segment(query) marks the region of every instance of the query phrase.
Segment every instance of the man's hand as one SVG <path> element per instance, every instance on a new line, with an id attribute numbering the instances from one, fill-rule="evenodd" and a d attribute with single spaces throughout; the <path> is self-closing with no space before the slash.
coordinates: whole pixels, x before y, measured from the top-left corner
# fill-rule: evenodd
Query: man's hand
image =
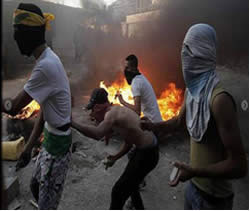
<path id="1" fill-rule="evenodd" d="M 16 171 L 20 170 L 22 168 L 26 167 L 29 163 L 31 159 L 31 152 L 26 152 L 24 151 L 19 158 L 16 165 Z"/>
<path id="2" fill-rule="evenodd" d="M 120 91 L 118 89 L 115 95 L 115 100 L 118 96 L 119 98 L 119 95 L 121 95 Z"/>
<path id="3" fill-rule="evenodd" d="M 124 100 L 120 92 L 121 91 L 117 91 L 115 97 L 116 100 L 117 96 L 121 104 Z"/>
<path id="4" fill-rule="evenodd" d="M 178 175 L 176 177 L 172 182 L 169 182 L 169 185 L 173 187 L 177 186 L 180 181 L 183 182 L 184 182 L 194 177 L 195 175 L 195 170 L 190 166 L 184 163 L 179 162 L 175 162 L 174 165 L 176 167 L 179 169 Z"/>
<path id="5" fill-rule="evenodd" d="M 105 170 L 109 169 L 108 168 L 113 166 L 116 161 L 116 160 L 115 156 L 110 155 L 104 160 L 103 164 L 105 165 Z"/>
<path id="6" fill-rule="evenodd" d="M 143 130 L 147 130 L 152 131 L 154 128 L 154 124 L 146 117 L 142 117 L 140 123 L 141 127 Z"/>

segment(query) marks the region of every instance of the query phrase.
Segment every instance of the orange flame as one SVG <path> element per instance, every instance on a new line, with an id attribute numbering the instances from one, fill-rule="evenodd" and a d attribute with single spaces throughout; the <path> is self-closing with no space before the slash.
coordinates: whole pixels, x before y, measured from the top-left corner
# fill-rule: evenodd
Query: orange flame
<path id="1" fill-rule="evenodd" d="M 168 120 L 178 115 L 181 107 L 183 98 L 182 95 L 182 91 L 181 89 L 177 89 L 175 84 L 174 83 L 170 83 L 168 86 L 168 88 L 164 90 L 161 94 L 159 99 L 157 100 L 162 117 L 164 120 Z"/>
<path id="2" fill-rule="evenodd" d="M 157 100 L 161 114 L 162 117 L 165 121 L 170 119 L 179 114 L 179 112 L 182 102 L 183 98 L 182 95 L 182 91 L 181 89 L 177 89 L 174 83 L 170 83 L 166 89 L 162 92 L 160 96 Z M 131 88 L 127 83 L 125 79 L 122 81 L 117 81 L 113 82 L 110 86 L 106 86 L 103 80 L 100 83 L 100 87 L 105 89 L 109 94 L 108 98 L 110 102 L 121 105 L 118 99 L 114 99 L 116 94 L 119 90 L 125 101 L 131 104 L 135 104 L 134 103 L 132 95 Z"/>
<path id="3" fill-rule="evenodd" d="M 19 112 L 16 116 L 12 116 L 8 115 L 9 118 L 14 119 L 20 119 L 22 120 L 27 119 L 38 112 L 40 109 L 40 105 L 34 100 L 30 103 Z"/>
<path id="4" fill-rule="evenodd" d="M 119 101 L 115 96 L 118 90 L 122 95 L 124 100 L 129 103 L 132 104 L 134 104 L 134 101 L 132 95 L 131 89 L 130 87 L 125 80 L 124 80 L 119 83 L 120 82 L 115 82 L 110 86 L 106 86 L 104 82 L 105 81 L 101 81 L 100 83 L 100 87 L 105 89 L 109 94 L 108 97 L 109 101 L 113 103 L 113 104 L 117 104 L 121 105 Z"/>

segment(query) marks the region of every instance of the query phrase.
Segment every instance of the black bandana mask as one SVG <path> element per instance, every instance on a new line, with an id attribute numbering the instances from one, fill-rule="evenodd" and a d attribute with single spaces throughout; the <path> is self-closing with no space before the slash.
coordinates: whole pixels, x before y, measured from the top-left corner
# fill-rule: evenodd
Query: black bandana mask
<path id="1" fill-rule="evenodd" d="M 127 68 L 125 68 L 124 73 L 126 79 L 128 84 L 131 85 L 133 78 L 137 76 L 137 75 L 141 75 L 140 74 L 139 72 L 129 71 L 128 72 Z"/>
<path id="2" fill-rule="evenodd" d="M 40 45 L 45 43 L 44 35 L 44 31 L 40 30 L 36 31 L 16 30 L 15 30 L 14 34 L 14 38 L 17 43 L 19 49 L 22 55 L 25 55 L 29 57 L 31 56 L 33 51 Z"/>

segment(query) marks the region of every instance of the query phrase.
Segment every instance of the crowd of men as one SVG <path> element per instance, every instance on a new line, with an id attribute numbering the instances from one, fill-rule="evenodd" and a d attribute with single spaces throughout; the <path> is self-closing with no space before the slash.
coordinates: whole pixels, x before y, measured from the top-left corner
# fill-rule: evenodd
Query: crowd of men
<path id="1" fill-rule="evenodd" d="M 207 24 L 197 24 L 190 27 L 184 39 L 181 53 L 182 59 L 182 71 L 186 87 L 184 101 L 179 115 L 168 121 L 162 121 L 161 116 L 154 91 L 149 81 L 139 70 L 137 57 L 132 54 L 125 58 L 124 75 L 131 88 L 134 100 L 133 105 L 124 101 L 122 94 L 118 92 L 117 96 L 122 106 L 113 105 L 108 99 L 108 94 L 104 89 L 98 88 L 94 90 L 87 109 L 91 109 L 99 124 L 95 126 L 86 124 L 78 124 L 71 116 L 71 95 L 69 81 L 60 58 L 46 45 L 45 33 L 50 23 L 54 18 L 53 14 L 42 13 L 41 9 L 33 4 L 20 3 L 13 16 L 14 38 L 22 55 L 35 56 L 36 62 L 29 79 L 23 88 L 16 97 L 3 100 L 2 111 L 13 116 L 34 99 L 40 104 L 41 110 L 30 137 L 17 163 L 17 170 L 27 166 L 31 158 L 31 151 L 43 131 L 44 135 L 44 142 L 37 158 L 30 185 L 31 192 L 38 203 L 39 209 L 57 209 L 62 193 L 71 157 L 72 132 L 71 127 L 75 128 L 86 136 L 99 140 L 115 131 L 119 133 L 123 139 L 123 144 L 120 150 L 114 155 L 109 155 L 105 164 L 107 168 L 113 166 L 117 160 L 128 153 L 129 160 L 125 169 L 113 187 L 111 195 L 110 209 L 122 209 L 129 196 L 135 209 L 145 209 L 138 189 L 148 173 L 154 170 L 159 160 L 159 150 L 158 137 L 160 132 L 169 133 L 185 128 L 189 132 L 191 149 L 190 158 L 190 164 L 175 162 L 174 166 L 179 170 L 169 185 L 174 187 L 180 182 L 189 181 L 185 193 L 185 209 L 232 209 L 234 194 L 230 179 L 243 177 L 247 171 L 247 163 L 238 126 L 234 99 L 223 87 L 215 71 L 216 67 L 216 51 L 217 41 L 215 29 Z M 144 117 L 139 119 L 143 111 Z"/>

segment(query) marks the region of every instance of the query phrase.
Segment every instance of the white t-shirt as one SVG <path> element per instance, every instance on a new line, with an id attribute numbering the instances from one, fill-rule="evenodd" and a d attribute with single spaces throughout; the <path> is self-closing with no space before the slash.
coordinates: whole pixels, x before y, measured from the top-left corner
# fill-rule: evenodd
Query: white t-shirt
<path id="1" fill-rule="evenodd" d="M 137 75 L 132 81 L 131 87 L 133 96 L 134 97 L 140 96 L 141 98 L 141 109 L 145 116 L 151 120 L 153 122 L 158 122 L 162 121 L 162 119 L 158 105 L 157 101 L 156 96 L 153 89 L 151 85 L 144 75 L 140 74 L 141 75 Z"/>
<path id="2" fill-rule="evenodd" d="M 60 60 L 56 54 L 48 47 L 43 51 L 43 52 L 38 59 L 30 77 L 27 83 L 25 84 L 24 89 L 31 97 L 39 103 L 43 111 L 43 115 L 44 119 L 51 127 L 56 128 L 64 125 L 71 122 L 71 95 L 68 77 Z"/>

